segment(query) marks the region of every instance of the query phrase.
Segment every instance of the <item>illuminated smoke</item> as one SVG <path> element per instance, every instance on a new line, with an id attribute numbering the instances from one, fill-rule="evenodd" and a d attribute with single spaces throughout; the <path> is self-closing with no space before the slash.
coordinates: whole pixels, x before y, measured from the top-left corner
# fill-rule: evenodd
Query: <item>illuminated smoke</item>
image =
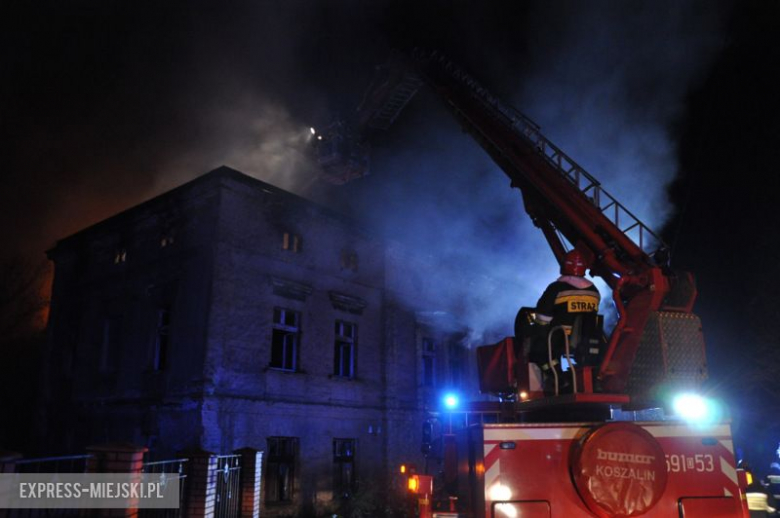
<path id="1" fill-rule="evenodd" d="M 634 3 L 536 3 L 524 25 L 529 37 L 527 59 L 514 74 L 502 76 L 500 89 L 517 91 L 512 103 L 536 120 L 550 139 L 602 181 L 603 185 L 639 217 L 658 230 L 672 212 L 665 189 L 677 172 L 676 149 L 672 126 L 679 115 L 686 93 L 707 69 L 720 40 L 720 12 L 691 3 L 638 4 Z M 387 178 L 367 180 L 364 196 L 373 200 L 359 209 L 390 232 L 401 233 L 417 252 L 430 255 L 433 263 L 461 268 L 455 277 L 442 267 L 431 281 L 442 309 L 459 308 L 477 340 L 489 341 L 511 334 L 515 313 L 520 306 L 534 306 L 545 286 L 557 277 L 558 267 L 540 231 L 532 226 L 522 207 L 519 191 L 510 189 L 506 177 L 437 104 L 436 98 L 427 93 L 414 101 L 413 113 L 398 121 L 405 136 L 375 153 L 373 164 L 376 174 Z M 612 296 L 601 284 L 602 297 L 608 307 Z"/>
<path id="2" fill-rule="evenodd" d="M 533 34 L 534 46 L 517 100 L 521 109 L 543 126 L 542 130 L 580 164 L 600 179 L 602 183 L 642 220 L 659 230 L 673 210 L 666 195 L 666 187 L 677 174 L 677 148 L 672 126 L 680 117 L 686 95 L 704 75 L 721 44 L 722 7 L 700 2 L 598 2 L 535 3 L 528 26 L 540 28 Z M 545 31 L 551 24 L 557 29 L 552 34 Z"/>
<path id="3" fill-rule="evenodd" d="M 670 211 L 663 187 L 674 175 L 676 150 L 669 130 L 693 81 L 704 71 L 717 44 L 720 4 L 687 2 L 537 2 L 498 19 L 501 9 L 473 4 L 479 16 L 457 3 L 445 2 L 450 19 L 442 19 L 443 9 L 406 9 L 395 2 L 352 2 L 231 3 L 232 9 L 188 9 L 185 15 L 161 2 L 155 11 L 110 3 L 93 12 L 64 6 L 48 11 L 44 20 L 35 9 L 12 18 L 23 33 L 12 37 L 23 51 L 7 75 L 9 91 L 0 101 L 15 153 L 5 164 L 10 179 L 1 190 L 3 216 L 16 218 L 1 235 L 10 250 L 22 242 L 38 252 L 60 238 L 224 164 L 303 195 L 328 201 L 327 191 L 314 183 L 304 145 L 309 126 L 356 104 L 374 66 L 386 60 L 395 32 L 440 49 L 497 92 L 534 118 L 552 140 L 604 182 L 630 208 L 657 228 Z M 335 193 L 329 203 L 382 231 L 404 238 L 415 252 L 428 255 L 434 263 L 461 268 L 460 276 L 440 275 L 431 280 L 443 307 L 459 307 L 477 333 L 487 329 L 508 335 L 517 307 L 533 304 L 558 269 L 547 246 L 522 209 L 519 193 L 510 189 L 506 178 L 427 93 L 413 101 L 394 129 L 374 149 L 372 176 Z"/>
<path id="4" fill-rule="evenodd" d="M 205 171 L 226 165 L 276 186 L 300 194 L 305 194 L 317 177 L 316 162 L 310 146 L 311 132 L 301 121 L 294 120 L 283 104 L 272 102 L 261 96 L 247 96 L 215 110 L 209 115 L 208 126 L 211 137 L 205 146 L 197 146 L 178 156 L 170 158 L 164 169 L 167 173 L 154 188 L 154 192 L 161 192 L 184 182 Z"/>

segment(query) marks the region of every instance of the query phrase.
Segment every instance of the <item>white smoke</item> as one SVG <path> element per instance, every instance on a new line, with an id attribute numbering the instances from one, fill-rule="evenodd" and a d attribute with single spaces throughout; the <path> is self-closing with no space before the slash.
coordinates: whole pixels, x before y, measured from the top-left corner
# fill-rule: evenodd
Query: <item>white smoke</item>
<path id="1" fill-rule="evenodd" d="M 541 124 L 543 132 L 570 156 L 597 177 L 608 190 L 641 219 L 658 231 L 673 211 L 665 191 L 677 172 L 676 143 L 672 130 L 688 92 L 707 69 L 719 46 L 720 20 L 718 10 L 699 12 L 702 4 L 669 2 L 660 4 L 555 2 L 535 4 L 525 24 L 529 35 L 527 55 L 537 57 L 504 81 L 516 83 L 513 104 Z M 399 122 L 406 133 L 401 149 L 381 150 L 375 155 L 375 173 L 392 177 L 392 181 L 374 181 L 371 185 L 382 192 L 373 196 L 375 211 L 367 213 L 391 231 L 400 231 L 415 248 L 430 254 L 441 264 L 459 266 L 461 277 L 454 277 L 444 268 L 433 278 L 442 308 L 459 308 L 475 336 L 511 335 L 515 313 L 520 306 L 533 306 L 546 285 L 557 277 L 558 267 L 540 231 L 534 228 L 522 207 L 519 191 L 508 188 L 508 179 L 441 109 L 427 106 L 437 100 L 429 93 L 414 101 L 418 112 Z M 600 282 L 605 311 L 609 311 L 611 292 Z M 501 84 L 505 92 L 513 85 Z"/>
<path id="2" fill-rule="evenodd" d="M 293 118 L 283 104 L 258 94 L 234 99 L 208 113 L 207 130 L 210 137 L 207 145 L 194 146 L 183 153 L 171 158 L 165 167 L 167 174 L 160 177 L 154 189 L 158 192 L 192 179 L 194 173 L 200 173 L 225 165 L 286 190 L 302 195 L 317 178 L 316 162 L 310 146 L 311 133 L 304 123 Z"/>

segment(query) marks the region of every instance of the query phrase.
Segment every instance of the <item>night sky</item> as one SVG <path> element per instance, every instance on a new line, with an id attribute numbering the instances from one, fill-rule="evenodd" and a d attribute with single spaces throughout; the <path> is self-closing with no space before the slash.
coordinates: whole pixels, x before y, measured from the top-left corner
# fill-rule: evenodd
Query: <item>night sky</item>
<path id="1" fill-rule="evenodd" d="M 776 204 L 780 155 L 780 99 L 775 78 L 780 70 L 780 2 L 496 2 L 318 1 L 273 2 L 91 2 L 4 2 L 0 8 L 0 132 L 3 152 L 0 200 L 2 255 L 41 258 L 54 241 L 223 164 L 348 213 L 383 235 L 401 235 L 437 260 L 463 266 L 468 283 L 437 278 L 445 298 L 462 306 L 477 334 L 503 333 L 520 305 L 532 305 L 557 268 L 538 231 L 532 227 L 506 177 L 452 121 L 431 93 L 422 92 L 385 136 L 373 142 L 371 176 L 339 189 L 319 183 L 307 146 L 308 128 L 350 114 L 371 79 L 373 67 L 384 62 L 392 49 L 438 48 L 474 75 L 484 86 L 534 119 L 546 135 L 603 182 L 604 186 L 664 235 L 673 248 L 673 266 L 696 273 L 700 291 L 697 313 L 702 317 L 709 350 L 712 391 L 732 404 L 738 443 L 755 443 L 749 453 L 758 467 L 766 464 L 780 436 L 778 393 L 773 376 L 779 366 L 780 250 Z"/>

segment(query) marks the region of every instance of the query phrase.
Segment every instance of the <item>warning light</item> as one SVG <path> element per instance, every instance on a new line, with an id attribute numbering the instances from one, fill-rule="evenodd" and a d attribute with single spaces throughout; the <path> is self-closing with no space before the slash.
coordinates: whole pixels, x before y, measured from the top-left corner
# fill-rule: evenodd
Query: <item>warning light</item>
<path id="1" fill-rule="evenodd" d="M 753 477 L 751 472 L 747 471 L 746 470 L 745 476 L 746 474 L 747 485 L 749 486 L 753 484 Z"/>
<path id="2" fill-rule="evenodd" d="M 672 402 L 672 407 L 675 414 L 682 419 L 694 425 L 709 425 L 719 420 L 722 414 L 722 410 L 714 400 L 706 398 L 694 393 L 684 393 L 675 397 Z"/>
<path id="3" fill-rule="evenodd" d="M 521 400 L 525 400 L 528 399 L 528 392 L 524 391 L 521 391 L 519 394 L 519 396 Z"/>
<path id="4" fill-rule="evenodd" d="M 444 395 L 443 401 L 445 408 L 449 410 L 453 410 L 458 407 L 459 403 L 459 399 L 456 393 L 448 393 Z"/>
<path id="5" fill-rule="evenodd" d="M 418 491 L 419 487 L 419 479 L 417 475 L 416 475 L 409 477 L 407 484 L 408 486 L 408 490 L 411 492 L 415 493 Z"/>
<path id="6" fill-rule="evenodd" d="M 674 399 L 673 404 L 673 408 L 676 414 L 687 420 L 698 421 L 705 417 L 707 410 L 706 402 L 703 398 L 695 394 L 681 394 Z"/>
<path id="7" fill-rule="evenodd" d="M 403 463 L 400 467 L 400 472 L 401 474 L 405 474 L 407 471 L 407 466 L 404 464 Z"/>

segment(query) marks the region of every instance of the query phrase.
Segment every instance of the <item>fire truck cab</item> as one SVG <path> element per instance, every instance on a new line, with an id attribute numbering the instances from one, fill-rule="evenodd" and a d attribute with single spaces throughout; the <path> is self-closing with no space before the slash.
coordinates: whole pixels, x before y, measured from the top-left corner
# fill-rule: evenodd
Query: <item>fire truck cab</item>
<path id="1" fill-rule="evenodd" d="M 464 428 L 456 433 L 457 462 L 456 493 L 443 500 L 446 504 L 453 495 L 457 498 L 455 508 L 448 507 L 445 515 L 432 509 L 431 515 L 482 517 L 608 517 L 621 516 L 672 517 L 730 517 L 747 516 L 734 459 L 730 430 L 728 424 L 716 424 L 700 429 L 674 422 L 614 422 L 601 423 L 535 423 L 489 424 Z"/>

